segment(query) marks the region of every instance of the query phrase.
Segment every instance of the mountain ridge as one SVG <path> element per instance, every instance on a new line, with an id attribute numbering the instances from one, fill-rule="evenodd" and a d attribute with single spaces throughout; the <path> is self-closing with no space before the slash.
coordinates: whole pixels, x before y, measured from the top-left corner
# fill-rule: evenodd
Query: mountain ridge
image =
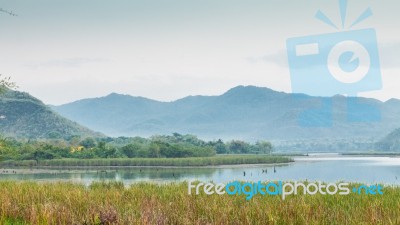
<path id="1" fill-rule="evenodd" d="M 240 85 L 231 89 L 220 95 L 212 96 L 197 95 L 189 96 L 168 102 L 159 101 L 137 96 L 124 95 L 113 93 L 104 97 L 81 100 L 59 106 L 53 106 L 54 110 L 66 117 L 92 129 L 97 130 L 112 136 L 147 136 L 157 134 L 169 134 L 174 132 L 195 134 L 207 139 L 215 138 L 252 140 L 265 139 L 275 139 L 280 140 L 306 138 L 333 138 L 358 137 L 362 138 L 381 137 L 400 126 L 400 122 L 392 121 L 400 111 L 400 101 L 388 101 L 384 102 L 370 98 L 353 98 L 358 101 L 376 107 L 382 111 L 382 119 L 379 123 L 351 124 L 345 122 L 346 112 L 346 101 L 351 98 L 343 96 L 321 97 L 316 97 L 298 93 L 293 94 L 275 91 L 270 88 Z M 333 109 L 334 113 L 338 118 L 333 118 L 334 126 L 328 129 L 320 128 L 305 128 L 299 126 L 298 115 L 305 110 L 317 107 L 323 100 L 331 100 L 339 105 Z M 357 109 L 355 116 L 363 116 L 361 109 Z M 82 105 L 82 101 L 90 106 Z M 311 118 L 316 120 L 321 118 Z"/>
<path id="2" fill-rule="evenodd" d="M 0 97 L 0 134 L 8 137 L 21 138 L 68 138 L 72 136 L 104 136 L 101 134 L 90 130 L 74 122 L 60 116 L 49 107 L 44 104 L 38 99 L 25 92 L 6 90 Z"/>

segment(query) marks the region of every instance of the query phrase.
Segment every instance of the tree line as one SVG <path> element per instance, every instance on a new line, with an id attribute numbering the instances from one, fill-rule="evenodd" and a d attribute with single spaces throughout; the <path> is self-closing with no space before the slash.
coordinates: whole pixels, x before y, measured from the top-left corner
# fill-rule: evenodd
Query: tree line
<path id="1" fill-rule="evenodd" d="M 260 141 L 253 144 L 244 141 L 234 140 L 228 142 L 224 142 L 220 139 L 213 141 L 205 141 L 200 139 L 193 135 L 184 135 L 175 133 L 172 135 L 159 135 L 148 138 L 136 137 L 100 138 L 72 136 L 66 139 L 26 140 L 18 140 L 10 138 L 0 138 L 0 160 L 36 160 L 70 158 L 86 159 L 99 158 L 175 158 L 198 157 L 209 157 L 218 154 L 270 154 L 272 151 L 272 146 L 270 142 L 264 141 Z"/>

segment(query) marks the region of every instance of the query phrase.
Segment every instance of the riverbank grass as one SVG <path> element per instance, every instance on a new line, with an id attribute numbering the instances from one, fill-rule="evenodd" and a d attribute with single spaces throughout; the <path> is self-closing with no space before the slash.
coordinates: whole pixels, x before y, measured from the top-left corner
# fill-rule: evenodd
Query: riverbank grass
<path id="1" fill-rule="evenodd" d="M 248 202 L 243 195 L 206 195 L 202 193 L 198 195 L 188 195 L 188 188 L 187 183 L 174 183 L 162 184 L 139 183 L 127 187 L 120 183 L 94 183 L 88 187 L 80 184 L 64 183 L 45 183 L 0 181 L 0 224 L 179 224 L 303 224 L 400 224 L 400 187 L 384 187 L 384 195 L 314 195 L 299 195 L 291 196 L 284 200 L 279 196 L 256 196 Z"/>
<path id="2" fill-rule="evenodd" d="M 35 160 L 7 161 L 0 162 L 0 167 L 19 167 L 23 166 L 28 167 L 34 166 L 57 167 L 81 167 L 100 166 L 104 167 L 111 166 L 172 166 L 180 167 L 201 166 L 237 165 L 244 164 L 265 164 L 286 163 L 294 161 L 291 158 L 282 156 L 260 155 L 220 155 L 222 156 L 206 157 L 180 158 L 117 158 L 95 159 L 58 159 L 34 161 Z"/>

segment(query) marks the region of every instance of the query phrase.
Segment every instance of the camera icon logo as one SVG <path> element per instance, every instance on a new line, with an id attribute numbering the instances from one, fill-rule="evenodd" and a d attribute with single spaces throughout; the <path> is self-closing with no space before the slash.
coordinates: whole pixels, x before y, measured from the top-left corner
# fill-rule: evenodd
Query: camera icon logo
<path id="1" fill-rule="evenodd" d="M 291 78 L 292 92 L 303 93 L 319 96 L 329 96 L 337 94 L 344 94 L 354 96 L 361 92 L 376 90 L 381 89 L 382 85 L 380 67 L 379 55 L 375 29 L 365 29 L 353 31 L 343 32 L 287 39 L 287 47 Z"/>
<path id="2" fill-rule="evenodd" d="M 314 96 L 333 96 L 339 94 L 348 96 L 347 101 L 347 121 L 354 122 L 375 122 L 380 120 L 380 111 L 371 106 L 359 103 L 357 98 L 352 98 L 363 92 L 378 90 L 382 89 L 382 80 L 376 31 L 372 29 L 365 29 L 345 31 L 333 33 L 290 38 L 286 42 L 292 89 L 292 93 L 302 93 Z M 311 108 L 300 114 L 299 119 L 300 125 L 304 126 L 321 127 L 332 126 L 333 110 L 332 98 L 320 98 L 320 102 L 317 108 L 313 103 Z M 343 27 L 344 27 L 347 8 L 347 0 L 339 0 Z M 372 15 L 372 11 L 368 8 L 351 26 L 351 27 Z M 316 17 L 331 26 L 338 28 L 320 11 L 318 11 Z"/>

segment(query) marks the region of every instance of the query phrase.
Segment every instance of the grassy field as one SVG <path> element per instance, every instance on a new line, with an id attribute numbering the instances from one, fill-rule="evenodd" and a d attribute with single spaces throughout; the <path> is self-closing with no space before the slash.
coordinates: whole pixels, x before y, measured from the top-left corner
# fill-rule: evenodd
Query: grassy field
<path id="1" fill-rule="evenodd" d="M 15 161 L 6 161 L 0 162 L 0 167 L 36 166 L 51 166 L 57 167 L 61 166 L 68 167 L 80 166 L 78 167 L 91 166 L 208 166 L 227 165 L 250 164 L 262 164 L 283 163 L 292 162 L 290 158 L 281 156 L 259 155 L 225 155 L 223 156 L 187 158 L 125 158 L 115 159 L 111 158 L 107 159 L 62 159 L 42 160 L 38 162 L 33 160 Z"/>
<path id="2" fill-rule="evenodd" d="M 187 195 L 187 183 L 175 183 L 162 185 L 143 183 L 126 187 L 121 183 L 95 183 L 88 187 L 82 185 L 67 183 L 41 183 L 2 181 L 0 185 L 0 224 L 185 224 L 327 224 L 400 224 L 400 188 L 385 187 L 383 196 L 363 195 L 354 195 L 343 196 L 337 195 L 291 196 L 284 200 L 277 196 L 257 196 L 247 202 L 244 196 L 212 195 Z"/>

